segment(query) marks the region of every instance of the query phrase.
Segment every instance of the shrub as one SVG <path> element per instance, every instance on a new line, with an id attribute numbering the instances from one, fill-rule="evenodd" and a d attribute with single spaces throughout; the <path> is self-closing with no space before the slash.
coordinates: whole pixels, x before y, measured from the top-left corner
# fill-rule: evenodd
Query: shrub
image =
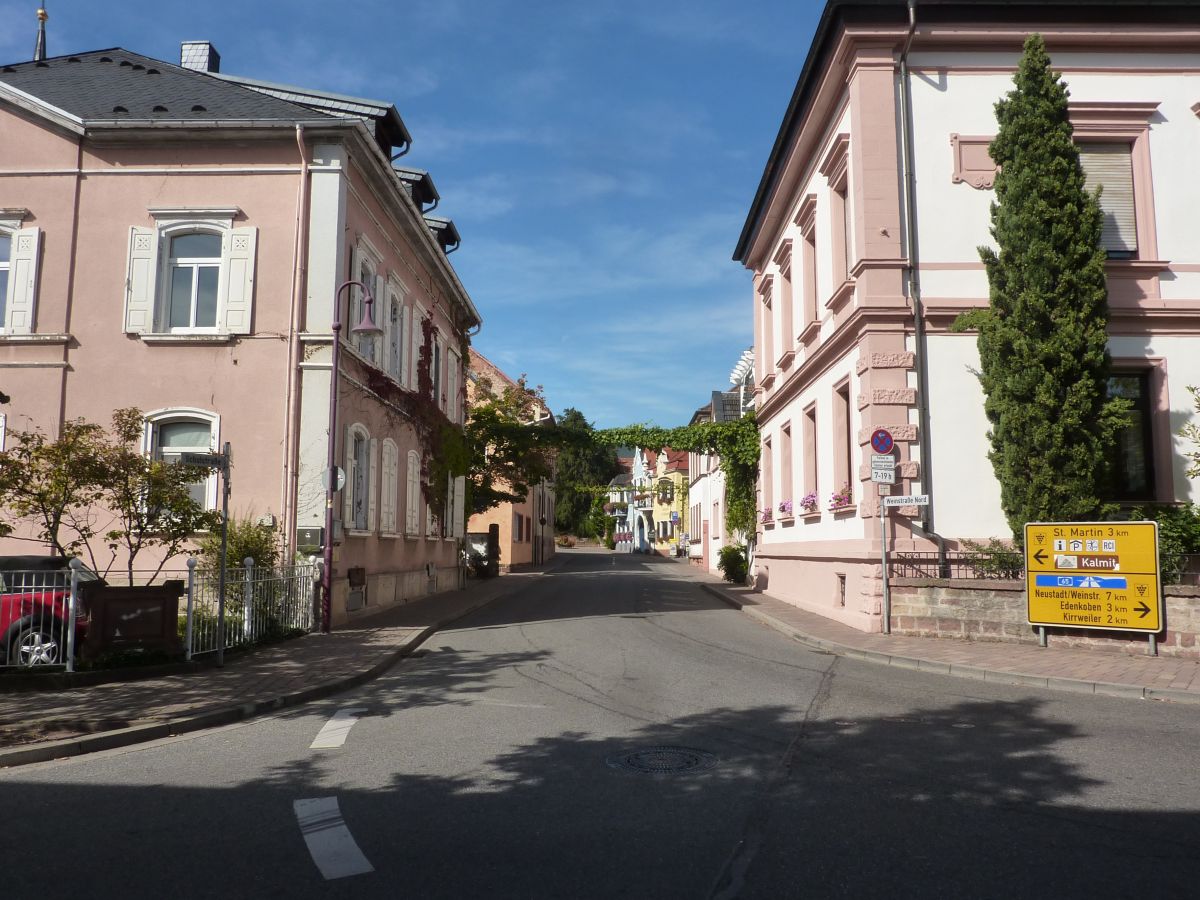
<path id="1" fill-rule="evenodd" d="M 744 584 L 748 573 L 748 563 L 745 548 L 740 546 L 728 545 L 721 548 L 719 552 L 718 567 L 727 581 L 737 584 Z"/>
<path id="2" fill-rule="evenodd" d="M 1160 572 L 1164 584 L 1174 584 L 1180 582 L 1186 555 L 1200 553 L 1200 508 L 1191 502 L 1180 505 L 1170 505 L 1142 507 L 1131 509 L 1128 516 L 1132 520 L 1152 520 L 1158 523 L 1158 543 Z"/>
<path id="3" fill-rule="evenodd" d="M 961 544 L 971 553 L 970 558 L 978 577 L 1015 580 L 1021 578 L 1024 570 L 1024 560 L 1021 551 L 994 537 L 984 544 L 964 539 Z"/>
<path id="4" fill-rule="evenodd" d="M 229 568 L 242 567 L 247 556 L 254 559 L 256 568 L 274 568 L 278 565 L 280 556 L 279 535 L 274 529 L 256 524 L 251 518 L 231 519 L 227 531 L 227 564 Z M 198 552 L 201 567 L 210 572 L 219 570 L 220 565 L 221 535 L 218 529 L 204 535 L 198 542 Z"/>

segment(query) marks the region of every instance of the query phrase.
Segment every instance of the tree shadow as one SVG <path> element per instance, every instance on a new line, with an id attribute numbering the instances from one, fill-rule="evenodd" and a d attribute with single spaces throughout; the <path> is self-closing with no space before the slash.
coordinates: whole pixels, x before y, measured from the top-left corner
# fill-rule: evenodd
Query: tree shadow
<path id="1" fill-rule="evenodd" d="M 525 742 L 491 739 L 484 721 L 471 732 L 487 751 L 446 736 L 441 755 L 417 752 L 416 720 L 397 717 L 384 740 L 354 733 L 339 756 L 300 754 L 248 773 L 196 771 L 184 778 L 168 753 L 129 757 L 140 769 L 119 779 L 110 765 L 98 780 L 85 763 L 31 772 L 0 773 L 7 808 L 39 813 L 10 817 L 0 836 L 2 859 L 28 859 L 31 848 L 68 847 L 75 878 L 49 878 L 39 866 L 7 866 L 5 896 L 135 898 L 175 893 L 188 897 L 715 897 L 1028 897 L 1192 896 L 1200 873 L 1200 819 L 1193 794 L 1175 810 L 1152 810 L 1121 788 L 1092 777 L 1073 759 L 1083 731 L 1043 713 L 1041 700 L 933 703 L 887 716 L 812 717 L 790 706 L 720 709 L 637 727 L 617 736 L 575 729 Z M 341 816 L 376 872 L 329 883 L 321 881 L 302 840 L 291 805 L 298 799 L 337 796 Z M 644 774 L 621 766 L 631 753 L 661 746 L 689 748 L 715 757 L 715 765 L 671 774 Z"/>

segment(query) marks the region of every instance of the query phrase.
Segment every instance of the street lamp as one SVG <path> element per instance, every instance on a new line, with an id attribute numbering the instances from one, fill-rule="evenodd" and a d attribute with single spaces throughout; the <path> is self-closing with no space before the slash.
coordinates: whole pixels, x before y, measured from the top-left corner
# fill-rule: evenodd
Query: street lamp
<path id="1" fill-rule="evenodd" d="M 363 293 L 364 307 L 361 321 L 351 328 L 351 334 L 375 337 L 382 334 L 382 330 L 375 322 L 372 315 L 374 299 L 366 285 L 356 280 L 350 280 L 341 284 L 335 293 L 332 327 L 331 371 L 328 425 L 326 486 L 326 500 L 323 543 L 322 602 L 322 631 L 328 634 L 331 630 L 332 601 L 331 597 L 333 552 L 333 519 L 334 495 L 338 489 L 335 453 L 337 430 L 337 412 L 341 333 L 340 305 L 343 292 L 348 288 L 358 287 Z"/>

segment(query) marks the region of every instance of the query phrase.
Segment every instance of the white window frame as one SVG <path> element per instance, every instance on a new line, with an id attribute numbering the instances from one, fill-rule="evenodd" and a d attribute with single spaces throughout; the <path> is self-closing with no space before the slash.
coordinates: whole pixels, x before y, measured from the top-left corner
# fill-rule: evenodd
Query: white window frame
<path id="1" fill-rule="evenodd" d="M 142 452 L 148 455 L 158 454 L 159 449 L 157 436 L 162 425 L 183 422 L 208 422 L 211 438 L 207 447 L 199 445 L 188 450 L 180 448 L 181 452 L 216 452 L 220 446 L 220 415 L 212 411 L 194 407 L 171 407 L 154 410 L 144 414 L 144 424 Z M 211 511 L 219 508 L 217 474 L 211 470 L 204 480 L 205 509 Z"/>
<path id="2" fill-rule="evenodd" d="M 397 532 L 398 471 L 399 453 L 397 445 L 391 438 L 385 438 L 382 445 L 380 516 L 380 530 L 383 535 L 394 536 Z"/>
<path id="3" fill-rule="evenodd" d="M 384 338 L 384 354 L 383 367 L 389 376 L 403 387 L 407 384 L 406 370 L 408 363 L 409 352 L 406 343 L 410 344 L 408 322 L 411 318 L 408 312 L 407 293 L 402 283 L 393 276 L 388 279 L 387 293 L 383 316 Z M 394 311 L 397 315 L 394 322 L 392 315 Z"/>
<path id="4" fill-rule="evenodd" d="M 461 421 L 459 413 L 461 405 L 461 390 L 460 386 L 461 372 L 461 358 L 455 350 L 448 350 L 447 354 L 446 389 L 446 413 L 451 422 L 456 424 Z"/>
<path id="5" fill-rule="evenodd" d="M 130 232 L 125 295 L 124 332 L 163 339 L 216 338 L 250 333 L 254 306 L 257 226 L 234 227 L 234 220 L 242 214 L 238 207 L 172 208 L 148 209 L 155 227 L 132 226 Z M 190 233 L 207 233 L 221 236 L 216 322 L 214 326 L 168 326 L 171 276 L 171 238 Z"/>
<path id="6" fill-rule="evenodd" d="M 343 528 L 347 534 L 358 536 L 369 535 L 375 531 L 377 510 L 376 499 L 378 492 L 378 440 L 372 438 L 368 429 L 361 422 L 355 422 L 346 428 L 342 457 L 347 480 L 343 489 Z M 364 442 L 366 457 L 366 470 L 362 470 L 354 454 L 355 443 L 359 438 Z M 360 527 L 357 511 L 360 507 L 364 515 L 364 527 Z M 360 491 L 357 479 L 362 478 Z"/>
<path id="7" fill-rule="evenodd" d="M 421 495 L 420 472 L 421 466 L 419 453 L 414 449 L 407 452 L 405 501 L 406 505 L 406 512 L 405 533 L 407 537 L 419 537 Z"/>
<path id="8" fill-rule="evenodd" d="M 29 213 L 26 209 L 0 209 L 0 241 L 8 241 L 10 249 L 8 262 L 0 262 L 0 267 L 7 272 L 6 288 L 0 299 L 0 336 L 33 334 L 39 284 L 40 244 L 40 229 L 36 227 L 21 228 Z"/>
<path id="9" fill-rule="evenodd" d="M 353 279 L 362 283 L 368 288 L 374 301 L 372 313 L 375 322 L 386 321 L 387 304 L 384 287 L 385 281 L 381 273 L 383 261 L 380 253 L 365 235 L 360 235 L 353 251 L 352 260 Z M 351 289 L 351 297 L 348 312 L 349 319 L 342 333 L 355 354 L 373 365 L 384 368 L 384 349 L 374 335 L 354 335 L 352 329 L 362 321 L 365 310 L 365 296 L 361 288 L 355 287 Z"/>
<path id="10" fill-rule="evenodd" d="M 227 279 L 224 252 L 226 232 L 222 230 L 190 225 L 165 228 L 160 233 L 160 245 L 163 256 L 160 271 L 162 275 L 159 301 L 156 311 L 156 331 L 166 334 L 219 334 L 222 318 L 223 279 Z M 195 318 L 199 269 L 215 267 L 218 271 L 217 302 L 213 326 L 202 326 L 191 324 L 184 326 L 171 326 L 169 322 L 170 315 L 172 283 L 176 269 L 191 268 L 193 273 L 191 316 Z M 172 257 L 171 252 L 172 239 L 190 234 L 204 234 L 217 237 L 222 246 L 216 257 Z"/>

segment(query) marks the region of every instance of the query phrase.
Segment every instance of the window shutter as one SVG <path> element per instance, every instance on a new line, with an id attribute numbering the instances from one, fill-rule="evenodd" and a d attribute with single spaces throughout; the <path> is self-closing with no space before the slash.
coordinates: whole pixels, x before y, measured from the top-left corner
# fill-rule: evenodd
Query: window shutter
<path id="1" fill-rule="evenodd" d="M 253 302 L 257 227 L 235 228 L 224 235 L 223 246 L 226 281 L 226 291 L 224 311 L 224 330 L 233 334 L 249 334 Z"/>
<path id="2" fill-rule="evenodd" d="M 388 451 L 387 469 L 385 477 L 387 481 L 387 531 L 394 534 L 397 530 L 398 475 L 398 449 L 395 444 L 385 444 Z"/>
<path id="3" fill-rule="evenodd" d="M 447 389 L 447 414 L 450 421 L 455 423 L 459 422 L 458 411 L 460 403 L 459 392 L 460 359 L 457 353 L 451 351 L 448 356 L 446 379 Z"/>
<path id="4" fill-rule="evenodd" d="M 454 538 L 463 538 L 465 531 L 465 476 L 460 476 L 455 479 L 454 486 L 453 532 Z"/>
<path id="5" fill-rule="evenodd" d="M 419 484 L 419 461 L 415 452 L 409 452 L 408 457 L 406 487 L 406 534 L 416 534 L 419 526 L 419 505 L 420 501 Z"/>
<path id="6" fill-rule="evenodd" d="M 1134 197 L 1131 146 L 1125 143 L 1084 143 L 1079 146 L 1080 161 L 1084 171 L 1087 189 L 1094 190 L 1098 185 L 1103 187 L 1100 203 L 1104 218 L 1101 242 L 1106 250 L 1133 254 L 1138 250 Z"/>
<path id="7" fill-rule="evenodd" d="M 155 297 L 158 263 L 158 235 L 155 229 L 132 227 L 130 231 L 130 244 L 127 275 L 124 326 L 124 332 L 141 334 L 154 332 Z"/>
<path id="8" fill-rule="evenodd" d="M 401 366 L 401 374 L 400 378 L 402 386 L 411 389 L 414 382 L 413 368 L 414 364 L 414 356 L 412 352 L 413 319 L 412 306 L 405 305 L 402 310 L 402 317 L 403 329 L 401 351 L 402 355 Z"/>
<path id="9" fill-rule="evenodd" d="M 33 331 L 34 309 L 37 290 L 37 283 L 40 237 L 40 228 L 32 227 L 16 231 L 11 237 L 10 267 L 4 318 L 2 325 L 5 332 L 11 334 L 29 334 Z"/>
<path id="10" fill-rule="evenodd" d="M 369 469 L 367 483 L 368 505 L 367 531 L 375 532 L 377 517 L 378 477 L 378 439 L 371 439 L 368 447 Z"/>
<path id="11" fill-rule="evenodd" d="M 422 327 L 421 317 L 414 307 L 411 316 L 411 339 L 410 371 L 411 375 L 409 389 L 413 391 L 417 391 L 419 377 L 418 368 L 423 328 Z"/>
<path id="12" fill-rule="evenodd" d="M 348 426 L 344 433 L 343 455 L 345 476 L 345 483 L 343 489 L 343 521 L 345 530 L 350 531 L 354 526 L 354 487 L 355 483 L 354 436 L 353 426 Z"/>

